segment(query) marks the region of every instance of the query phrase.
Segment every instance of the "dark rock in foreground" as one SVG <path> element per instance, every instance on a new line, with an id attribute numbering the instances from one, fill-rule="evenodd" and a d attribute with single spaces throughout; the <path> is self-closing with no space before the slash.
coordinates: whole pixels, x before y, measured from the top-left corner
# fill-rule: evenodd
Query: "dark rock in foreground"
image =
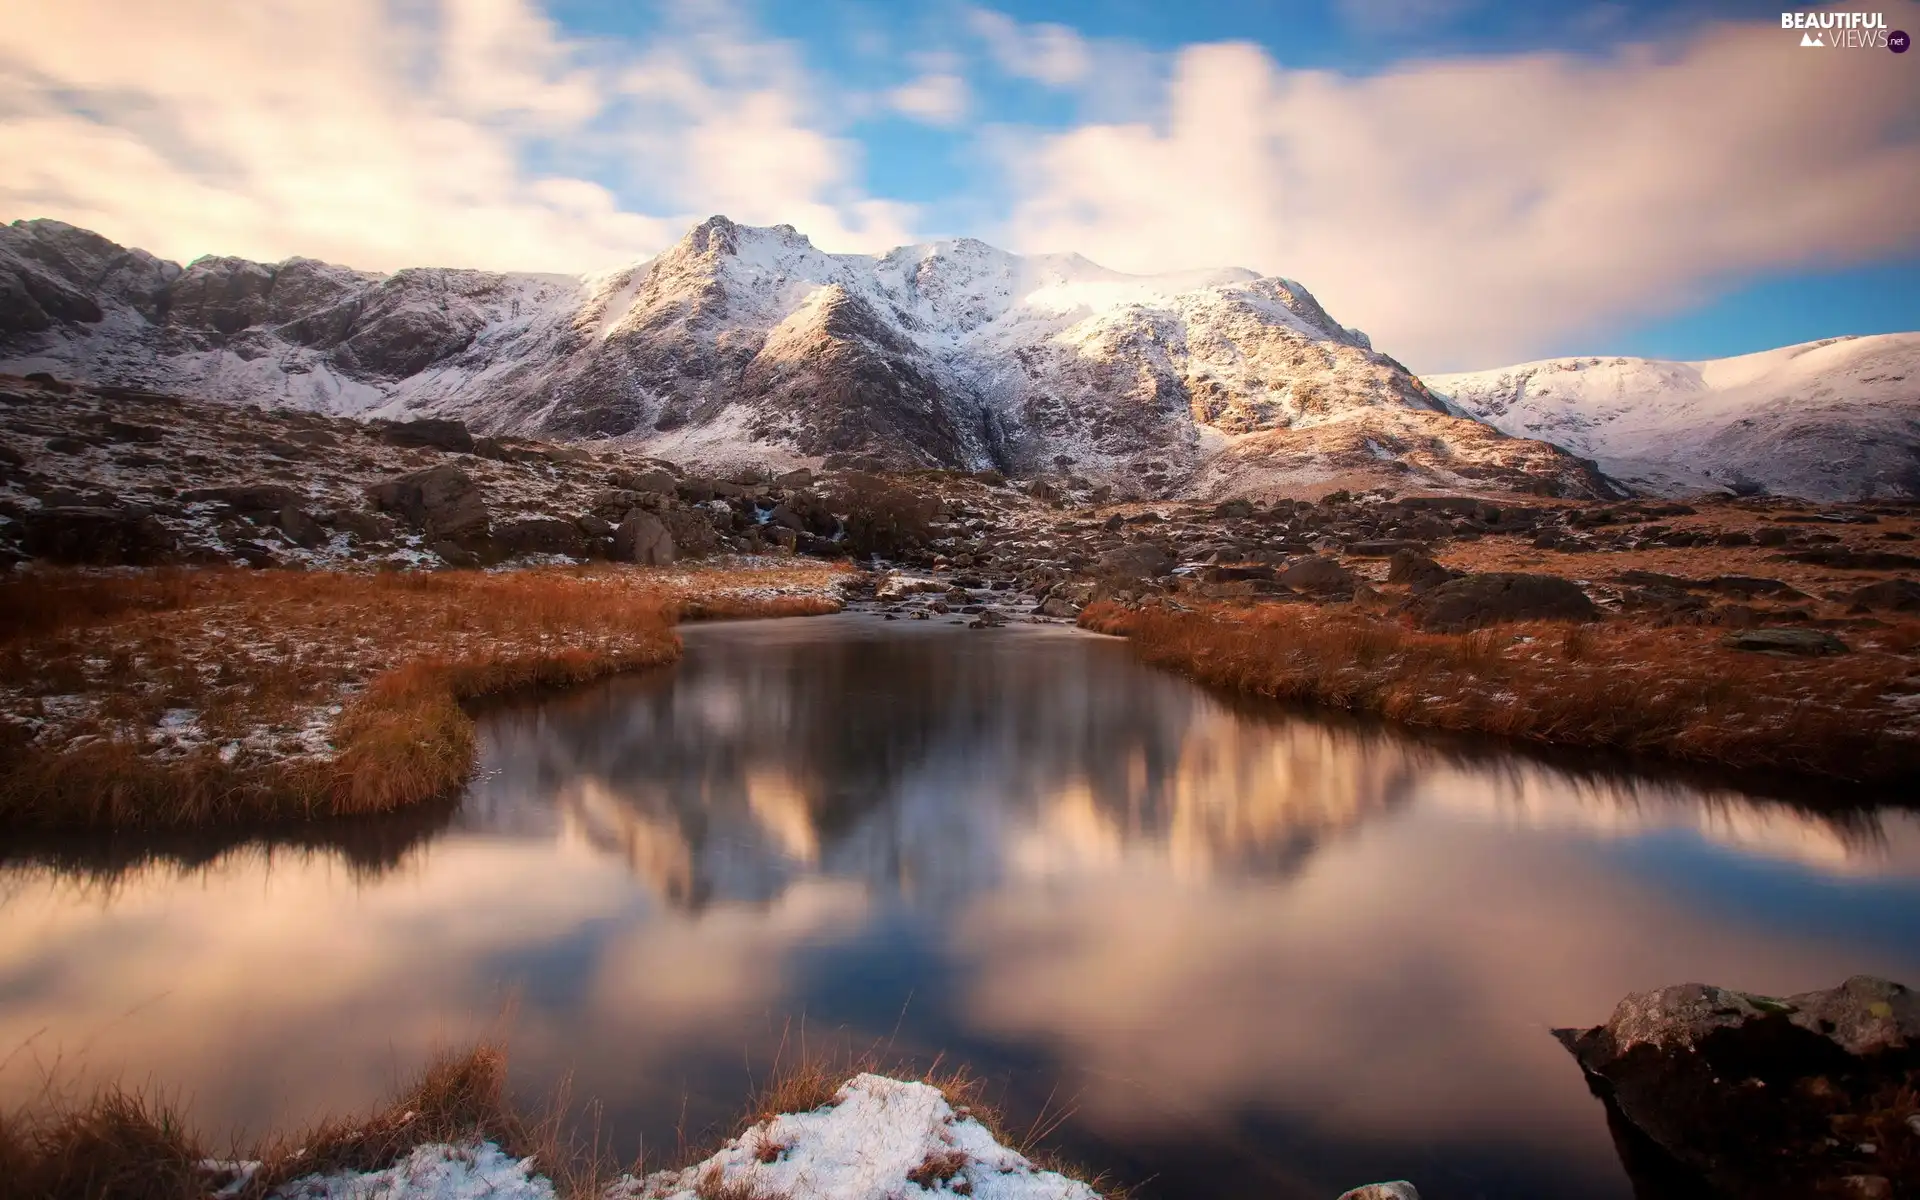
<path id="1" fill-rule="evenodd" d="M 1685 984 L 1626 997 L 1603 1027 L 1554 1031 L 1578 1059 L 1594 1092 L 1606 1102 L 1617 1147 L 1640 1196 L 1717 1196 L 1759 1199 L 1920 1196 L 1920 996 L 1898 983 L 1861 976 L 1832 989 L 1774 999 L 1701 984 Z"/>

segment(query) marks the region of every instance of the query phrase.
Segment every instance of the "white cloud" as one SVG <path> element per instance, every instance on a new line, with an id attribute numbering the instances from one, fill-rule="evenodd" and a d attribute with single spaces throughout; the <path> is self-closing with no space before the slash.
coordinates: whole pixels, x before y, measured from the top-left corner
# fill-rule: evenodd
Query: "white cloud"
<path id="1" fill-rule="evenodd" d="M 966 116 L 971 99 L 964 78 L 949 72 L 929 72 L 889 92 L 889 101 L 896 110 L 906 115 L 933 125 L 950 126 L 957 124 Z"/>
<path id="2" fill-rule="evenodd" d="M 907 240 L 911 209 L 865 196 L 857 186 L 858 146 L 829 134 L 835 116 L 809 107 L 816 87 L 787 45 L 760 40 L 716 9 L 693 5 L 646 51 L 567 40 L 531 0 L 450 0 L 402 8 L 374 0 L 313 4 L 290 0 L 182 0 L 159 6 L 100 0 L 26 0 L 12 9 L 0 64 L 0 219 L 53 216 L 174 258 L 218 251 L 274 260 L 297 252 L 379 270 L 420 263 L 559 270 L 601 269 L 658 249 L 709 212 L 801 224 L 832 249 L 865 249 Z M 630 84 L 641 75 L 654 86 L 644 113 Z M 661 106 L 674 111 L 665 136 L 646 126 Z M 645 213 L 612 188 L 647 193 Z"/>
<path id="3" fill-rule="evenodd" d="M 1178 55 L 1159 124 L 1091 124 L 1027 142 L 1024 155 L 1006 161 L 1018 196 L 1006 233 L 1019 249 L 1075 249 L 1115 267 L 1140 270 L 1237 263 L 1302 279 L 1339 318 L 1367 329 L 1382 348 L 1424 371 L 1487 366 L 1546 351 L 1606 321 L 1679 309 L 1745 272 L 1849 264 L 1920 245 L 1920 147 L 1910 115 L 1920 110 L 1920 73 L 1892 54 L 1800 51 L 1792 37 L 1769 25 L 1715 25 L 1673 46 L 1626 48 L 1598 59 L 1549 54 L 1409 63 L 1370 78 L 1281 68 L 1256 46 L 1192 46 Z"/>
<path id="4" fill-rule="evenodd" d="M 965 11 L 969 27 L 983 41 L 999 68 L 1011 75 L 1036 81 L 1055 88 L 1068 88 L 1085 81 L 1094 68 L 1094 55 L 1086 39 L 1069 27 L 1052 23 L 1024 24 L 991 9 L 972 7 Z"/>

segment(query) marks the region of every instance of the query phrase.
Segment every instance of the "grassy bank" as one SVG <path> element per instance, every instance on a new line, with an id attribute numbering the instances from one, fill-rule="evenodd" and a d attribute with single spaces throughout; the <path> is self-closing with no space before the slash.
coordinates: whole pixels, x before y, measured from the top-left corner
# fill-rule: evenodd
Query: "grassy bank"
<path id="1" fill-rule="evenodd" d="M 439 1055 L 388 1103 L 353 1119 L 331 1119 L 297 1135 L 276 1134 L 251 1147 L 213 1144 L 193 1130 L 186 1112 L 170 1103 L 113 1086 L 79 1102 L 50 1094 L 32 1106 L 0 1114 L 0 1200 L 206 1200 L 217 1193 L 225 1200 L 258 1200 L 309 1176 L 385 1170 L 424 1145 L 470 1148 L 489 1141 L 551 1182 L 561 1200 L 637 1195 L 636 1181 L 661 1169 L 696 1176 L 700 1200 L 789 1200 L 784 1196 L 698 1167 L 731 1140 L 765 1143 L 767 1123 L 782 1114 L 812 1112 L 834 1103 L 843 1083 L 878 1066 L 874 1060 L 836 1057 L 777 1063 L 729 1131 L 717 1131 L 658 1159 L 619 1161 L 598 1135 L 581 1139 L 565 1120 L 570 1103 L 564 1091 L 535 1116 L 515 1106 L 507 1085 L 507 1058 L 502 1046 L 487 1042 L 464 1051 Z M 1063 1112 L 1020 1133 L 1010 1132 L 977 1076 L 937 1066 L 905 1076 L 938 1088 L 959 1116 L 980 1122 L 995 1139 L 1046 1171 L 1067 1169 L 1036 1146 L 1059 1125 Z M 929 1187 L 966 1167 L 966 1157 L 948 1146 L 905 1174 L 906 1180 Z M 1107 1190 L 1108 1200 L 1124 1200 L 1124 1191 Z"/>
<path id="2" fill-rule="evenodd" d="M 459 785 L 471 767 L 473 726 L 462 705 L 477 698 L 530 686 L 568 684 L 671 661 L 680 653 L 673 627 L 682 617 L 759 617 L 834 611 L 834 569 L 810 564 L 781 569 L 668 571 L 598 568 L 366 574 L 220 570 L 127 574 L 35 571 L 0 582 L 0 827 L 23 830 L 165 828 L 247 821 L 283 821 L 390 812 Z"/>
<path id="3" fill-rule="evenodd" d="M 183 1111 L 165 1101 L 113 1087 L 77 1103 L 52 1097 L 34 1107 L 0 1115 L 0 1200 L 200 1200 L 239 1180 L 234 1170 L 221 1164 L 258 1163 L 245 1184 L 228 1195 L 255 1198 L 311 1174 L 384 1169 L 420 1144 L 492 1141 L 518 1157 L 532 1155 L 565 1196 L 587 1196 L 613 1174 L 603 1156 L 565 1142 L 557 1118 L 531 1120 L 518 1113 L 508 1099 L 504 1053 L 497 1045 L 487 1044 L 436 1058 L 386 1106 L 354 1120 L 330 1120 L 298 1136 L 276 1136 L 253 1148 L 215 1146 L 193 1131 Z"/>
<path id="4" fill-rule="evenodd" d="M 1183 609 L 1098 602 L 1086 608 L 1079 623 L 1092 630 L 1126 636 L 1142 660 L 1182 672 L 1203 683 L 1276 699 L 1316 703 L 1417 725 L 1748 768 L 1783 769 L 1846 780 L 1883 783 L 1920 777 L 1920 738 L 1910 701 L 1920 688 L 1911 654 L 1920 643 L 1920 622 L 1903 621 L 1854 639 L 1855 654 L 1803 660 L 1739 652 L 1718 645 L 1720 631 L 1701 627 L 1650 627 L 1619 621 L 1588 625 L 1533 623 L 1506 625 L 1461 635 L 1416 632 L 1395 618 L 1341 608 L 1289 604 Z"/>

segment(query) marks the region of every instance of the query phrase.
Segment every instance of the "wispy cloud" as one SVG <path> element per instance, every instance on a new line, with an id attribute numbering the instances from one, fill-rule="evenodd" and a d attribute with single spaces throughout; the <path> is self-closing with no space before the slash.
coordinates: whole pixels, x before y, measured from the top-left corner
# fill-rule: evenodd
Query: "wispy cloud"
<path id="1" fill-rule="evenodd" d="M 915 57 L 921 72 L 916 78 L 890 91 L 886 98 L 890 107 L 907 116 L 936 126 L 953 127 L 963 122 L 971 108 L 971 91 L 961 72 L 960 56 L 950 53 L 925 53 Z"/>
<path id="2" fill-rule="evenodd" d="M 530 0 L 446 0 L 434 6 L 390 6 L 378 0 L 340 0 L 326 5 L 240 0 L 182 0 L 164 5 L 129 5 L 106 0 L 27 0 L 13 9 L 0 59 L 0 217 L 57 216 L 175 258 L 216 251 L 273 259 L 298 252 L 380 269 L 420 263 L 577 270 L 620 263 L 669 243 L 691 219 L 721 210 L 744 219 L 794 221 L 837 249 L 873 248 L 905 240 L 912 211 L 859 190 L 859 146 L 834 134 L 795 51 L 702 7 L 643 50 L 568 39 Z M 626 193 L 646 193 L 645 212 Z"/>
<path id="3" fill-rule="evenodd" d="M 1087 40 L 1070 27 L 1052 23 L 1025 24 L 995 10 L 972 6 L 966 10 L 967 23 L 974 34 L 981 39 L 996 64 L 1009 75 L 1039 82 L 1055 88 L 1067 88 L 1084 82 L 1094 69 L 1093 53 Z"/>
<path id="4" fill-rule="evenodd" d="M 1282 68 L 1252 45 L 1195 46 L 1180 53 L 1158 123 L 1091 124 L 1031 141 L 1007 163 L 1018 196 L 1006 236 L 1025 249 L 1074 248 L 1118 268 L 1147 269 L 1236 262 L 1306 281 L 1341 319 L 1366 327 L 1380 346 L 1427 370 L 1486 366 L 1536 353 L 1608 320 L 1680 309 L 1720 282 L 1767 269 L 1842 266 L 1920 244 L 1919 74 L 1894 55 L 1804 51 L 1774 26 L 1720 24 L 1669 47 L 1628 47 L 1601 58 L 1540 55 L 1416 62 L 1368 78 Z"/>
<path id="5" fill-rule="evenodd" d="M 669 0 L 646 40 L 584 39 L 560 29 L 536 0 L 179 0 L 160 6 L 109 0 L 15 0 L 0 58 L 0 219 L 53 215 L 176 259 L 214 251 L 271 259 L 301 253 L 377 269 L 422 263 L 553 270 L 601 269 L 656 251 L 710 212 L 757 224 L 791 223 L 831 250 L 878 250 L 912 240 L 923 220 L 1030 249 L 1072 249 L 1131 270 L 1238 263 L 1303 279 L 1339 315 L 1421 370 L 1476 367 L 1573 346 L 1604 323 L 1680 309 L 1728 281 L 1773 270 L 1844 266 L 1920 247 L 1920 75 L 1905 55 L 1807 51 L 1772 22 L 1711 24 L 1653 45 L 1596 50 L 1405 61 L 1368 75 L 1288 69 L 1251 44 L 1195 45 L 1170 53 L 970 5 L 860 83 L 821 74 L 798 43 L 769 36 L 733 0 Z M 887 111 L 965 133 L 975 169 L 957 192 L 910 206 L 869 190 L 858 122 Z M 1027 120 L 994 93 L 1011 78 L 1054 90 L 1076 116 L 1068 127 Z M 1434 20 L 1469 0 L 1330 0 L 1383 20 Z"/>

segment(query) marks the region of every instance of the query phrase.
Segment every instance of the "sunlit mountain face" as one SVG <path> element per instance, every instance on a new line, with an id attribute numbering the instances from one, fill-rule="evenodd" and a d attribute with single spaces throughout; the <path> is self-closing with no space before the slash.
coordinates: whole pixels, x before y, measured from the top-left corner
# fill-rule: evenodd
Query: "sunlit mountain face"
<path id="1" fill-rule="evenodd" d="M 1600 1022 L 1626 992 L 1692 978 L 1779 994 L 1860 973 L 1920 977 L 1920 821 L 1904 810 L 1819 810 L 1718 785 L 1545 763 L 1499 745 L 1427 740 L 1357 723 L 1245 708 L 1134 663 L 1121 644 L 1057 627 L 988 631 L 851 616 L 689 628 L 678 667 L 483 713 L 480 773 L 456 812 L 354 844 L 121 847 L 110 861 L 46 854 L 0 869 L 0 1103 L 35 1094 L 46 1078 L 154 1080 L 179 1091 L 210 1130 L 292 1123 L 369 1104 L 434 1048 L 504 1025 L 520 1089 L 539 1100 L 568 1073 L 626 1153 L 726 1120 L 775 1056 L 807 1047 L 962 1062 L 990 1078 L 1018 1119 L 1070 1107 L 1058 1138 L 1082 1162 L 1154 1183 L 1152 1195 L 1325 1197 L 1366 1179 L 1413 1177 L 1487 1196 L 1630 1197 L 1599 1106 L 1547 1028 Z"/>

